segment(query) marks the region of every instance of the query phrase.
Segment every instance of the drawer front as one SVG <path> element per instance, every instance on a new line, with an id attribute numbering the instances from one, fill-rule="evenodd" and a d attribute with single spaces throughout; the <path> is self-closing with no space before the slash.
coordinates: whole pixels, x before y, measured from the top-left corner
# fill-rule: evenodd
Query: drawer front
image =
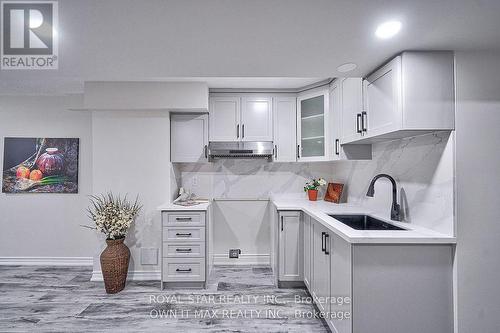
<path id="1" fill-rule="evenodd" d="M 168 243 L 191 242 L 205 241 L 205 227 L 163 227 L 163 241 Z"/>
<path id="2" fill-rule="evenodd" d="M 163 212 L 162 215 L 162 222 L 163 226 L 205 226 L 205 212 Z"/>
<path id="3" fill-rule="evenodd" d="M 180 258 L 188 258 L 192 257 L 199 258 L 204 258 L 205 254 L 205 243 L 194 243 L 186 244 L 182 243 L 178 244 L 164 243 L 163 246 L 163 257 Z"/>
<path id="4" fill-rule="evenodd" d="M 170 282 L 197 281 L 205 281 L 205 259 L 194 259 L 189 258 L 185 259 L 171 258 L 163 258 L 163 281 Z"/>

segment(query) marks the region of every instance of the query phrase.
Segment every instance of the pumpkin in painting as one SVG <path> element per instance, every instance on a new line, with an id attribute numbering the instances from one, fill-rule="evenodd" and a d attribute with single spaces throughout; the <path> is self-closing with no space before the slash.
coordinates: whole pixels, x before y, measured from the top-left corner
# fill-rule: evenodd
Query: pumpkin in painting
<path id="1" fill-rule="evenodd" d="M 47 148 L 45 153 L 41 155 L 38 159 L 36 163 L 40 171 L 45 175 L 54 175 L 59 174 L 63 170 L 64 164 L 64 160 L 63 155 L 59 153 L 57 148 Z"/>

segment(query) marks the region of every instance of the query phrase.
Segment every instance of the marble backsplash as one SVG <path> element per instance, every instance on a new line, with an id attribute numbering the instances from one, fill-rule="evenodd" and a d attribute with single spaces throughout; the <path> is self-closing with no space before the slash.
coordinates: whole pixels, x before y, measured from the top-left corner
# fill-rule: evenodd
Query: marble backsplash
<path id="1" fill-rule="evenodd" d="M 199 197 L 208 198 L 251 199 L 268 199 L 271 193 L 301 193 L 305 196 L 303 189 L 305 182 L 313 178 L 324 177 L 327 181 L 333 178 L 333 166 L 332 162 L 304 163 L 273 163 L 258 159 L 251 160 L 235 159 L 224 159 L 213 163 L 201 164 L 178 163 L 174 165 L 180 178 L 177 183 L 190 190 Z"/>
<path id="2" fill-rule="evenodd" d="M 365 196 L 367 189 L 372 178 L 379 173 L 386 173 L 395 178 L 398 188 L 398 200 L 402 208 L 404 221 L 428 228 L 449 235 L 454 235 L 454 133 L 446 132 L 436 133 L 376 144 L 372 146 L 373 152 L 372 161 L 348 161 L 336 162 L 334 168 L 334 179 L 345 184 L 344 201 L 365 207 L 383 214 L 389 218 L 392 199 L 392 187 L 389 181 L 384 178 L 379 179 L 375 185 L 375 194 L 373 198 Z"/>
<path id="3" fill-rule="evenodd" d="M 229 159 L 203 164 L 178 163 L 174 164 L 177 183 L 195 193 L 198 197 L 207 198 L 251 199 L 268 199 L 271 193 L 305 195 L 303 188 L 305 182 L 313 178 L 322 177 L 329 181 L 345 183 L 343 202 L 357 205 L 390 217 L 390 206 L 392 201 L 390 181 L 382 178 L 378 180 L 375 186 L 375 196 L 371 198 L 365 195 L 372 177 L 380 173 L 388 173 L 396 179 L 398 186 L 398 198 L 403 210 L 404 221 L 429 228 L 438 232 L 450 235 L 454 234 L 454 133 L 445 132 L 431 134 L 374 144 L 372 161 L 348 161 L 301 163 L 271 163 L 264 160 L 249 160 Z"/>

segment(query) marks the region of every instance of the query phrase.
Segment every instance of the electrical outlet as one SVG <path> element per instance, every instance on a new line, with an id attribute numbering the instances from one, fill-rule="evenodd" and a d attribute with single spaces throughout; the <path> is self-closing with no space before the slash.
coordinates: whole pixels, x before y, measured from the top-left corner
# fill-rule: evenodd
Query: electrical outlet
<path id="1" fill-rule="evenodd" d="M 229 252 L 229 258 L 239 258 L 239 254 L 241 254 L 241 249 L 230 249 Z"/>
<path id="2" fill-rule="evenodd" d="M 140 250 L 141 258 L 140 256 L 140 261 L 141 265 L 157 265 L 158 263 L 158 249 L 156 248 L 141 248 Z"/>

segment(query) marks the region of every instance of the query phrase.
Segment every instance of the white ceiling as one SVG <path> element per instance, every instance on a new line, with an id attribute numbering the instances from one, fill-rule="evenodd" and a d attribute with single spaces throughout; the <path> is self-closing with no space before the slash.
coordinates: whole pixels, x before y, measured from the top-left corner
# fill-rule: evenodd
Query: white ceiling
<path id="1" fill-rule="evenodd" d="M 152 0 L 146 1 L 124 0 L 60 0 L 59 4 L 60 68 L 56 71 L 0 71 L 0 88 L 3 93 L 50 93 L 80 91 L 84 80 L 100 81 L 119 80 L 159 80 L 183 77 L 212 77 L 208 81 L 212 87 L 252 88 L 258 85 L 263 88 L 294 88 L 319 79 L 338 76 L 336 66 L 348 62 L 358 63 L 358 68 L 348 75 L 355 76 L 365 75 L 386 60 L 402 50 L 471 50 L 500 49 L 500 0 L 494 0 L 300 0 Z M 404 24 L 399 35 L 390 40 L 380 40 L 374 37 L 375 26 L 388 19 L 399 19 Z M 236 77 L 254 77 L 241 80 Z"/>

